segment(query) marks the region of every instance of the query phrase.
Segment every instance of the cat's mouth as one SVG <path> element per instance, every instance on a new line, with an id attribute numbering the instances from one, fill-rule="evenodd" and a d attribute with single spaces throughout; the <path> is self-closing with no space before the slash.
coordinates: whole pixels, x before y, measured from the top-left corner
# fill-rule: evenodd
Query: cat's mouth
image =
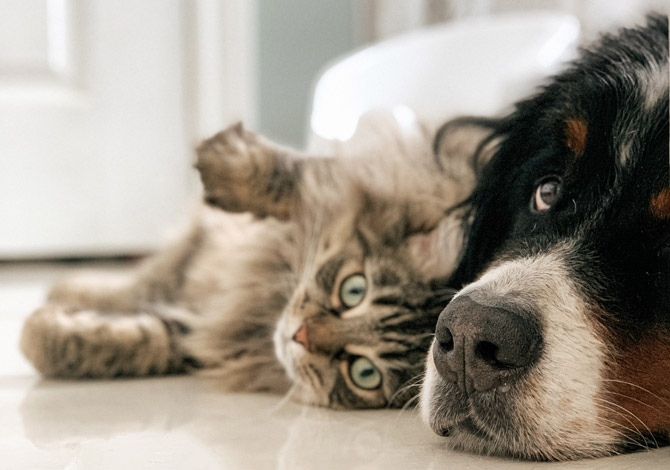
<path id="1" fill-rule="evenodd" d="M 287 322 L 283 315 L 279 320 L 274 331 L 273 338 L 273 342 L 276 356 L 290 378 L 295 381 L 297 377 L 293 365 L 292 356 L 290 350 L 292 341 L 292 337 L 288 332 Z"/>
<path id="2" fill-rule="evenodd" d="M 295 333 L 288 320 L 284 317 L 281 317 L 273 335 L 273 340 L 276 356 L 289 377 L 297 386 L 304 385 L 309 389 L 319 388 L 324 384 L 320 383 L 322 379 L 315 367 L 310 364 L 310 361 L 305 361 L 305 356 L 307 353 L 303 345 L 295 340 Z M 312 399 L 306 400 L 312 402 Z"/>

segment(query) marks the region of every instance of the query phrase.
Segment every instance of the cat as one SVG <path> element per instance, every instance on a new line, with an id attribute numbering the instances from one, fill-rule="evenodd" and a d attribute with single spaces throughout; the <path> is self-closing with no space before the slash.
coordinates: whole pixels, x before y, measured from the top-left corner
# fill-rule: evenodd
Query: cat
<path id="1" fill-rule="evenodd" d="M 464 237 L 458 210 L 445 215 L 445 210 L 466 198 L 476 179 L 476 165 L 459 155 L 473 155 L 469 147 L 482 138 L 457 130 L 433 150 L 431 133 L 424 124 L 402 129 L 395 120 L 378 116 L 362 120 L 355 138 L 339 149 L 337 156 L 313 157 L 274 144 L 237 123 L 204 142 L 197 148 L 197 166 L 204 188 L 204 200 L 185 236 L 123 275 L 84 273 L 54 285 L 44 306 L 27 318 L 21 337 L 22 352 L 45 377 L 100 378 L 198 372 L 216 377 L 225 391 L 288 393 L 299 402 L 340 409 L 402 406 L 419 392 L 414 385 L 421 374 L 438 315 L 454 292 L 446 282 L 459 259 Z"/>

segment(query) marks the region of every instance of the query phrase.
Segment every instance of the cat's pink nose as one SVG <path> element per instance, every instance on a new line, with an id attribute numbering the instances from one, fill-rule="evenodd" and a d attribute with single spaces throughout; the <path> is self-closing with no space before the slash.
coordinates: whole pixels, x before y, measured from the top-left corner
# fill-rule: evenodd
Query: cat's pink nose
<path id="1" fill-rule="evenodd" d="M 307 331 L 306 324 L 305 326 L 304 322 L 294 335 L 292 339 L 296 342 L 300 344 L 307 350 L 309 350 L 309 347 Z"/>

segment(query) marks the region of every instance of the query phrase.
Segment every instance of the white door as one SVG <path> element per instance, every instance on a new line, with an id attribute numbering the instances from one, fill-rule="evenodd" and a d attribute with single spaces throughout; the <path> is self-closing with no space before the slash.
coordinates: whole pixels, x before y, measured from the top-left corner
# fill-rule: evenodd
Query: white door
<path id="1" fill-rule="evenodd" d="M 250 91 L 225 87 L 226 66 L 236 67 L 243 79 L 251 60 L 235 54 L 226 55 L 221 30 L 227 23 L 244 24 L 252 16 L 241 0 L 230 2 L 159 0 L 0 0 L 0 258 L 103 255 L 137 253 L 155 248 L 170 225 L 183 219 L 195 196 L 197 185 L 192 165 L 192 150 L 198 138 L 233 119 L 248 117 L 249 101 L 239 99 Z M 249 38 L 249 32 L 236 27 L 239 42 Z M 229 45 L 243 50 L 251 45 L 227 41 Z M 210 56 L 215 63 L 201 60 Z"/>

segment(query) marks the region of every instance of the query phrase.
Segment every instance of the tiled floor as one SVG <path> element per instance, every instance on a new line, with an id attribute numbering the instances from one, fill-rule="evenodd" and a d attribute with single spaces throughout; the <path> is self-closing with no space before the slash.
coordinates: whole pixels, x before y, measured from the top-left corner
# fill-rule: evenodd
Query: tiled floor
<path id="1" fill-rule="evenodd" d="M 414 411 L 391 411 L 339 412 L 303 407 L 274 396 L 258 395 L 227 395 L 218 392 L 212 383 L 187 377 L 104 382 L 41 381 L 20 354 L 17 345 L 21 322 L 41 301 L 49 282 L 74 268 L 70 266 L 46 265 L 0 265 L 0 405 L 0 469 L 292 469 L 386 469 L 632 469 L 670 469 L 670 448 L 608 459 L 552 464 L 532 463 L 488 458 L 448 451 L 443 442 L 422 424 Z"/>

